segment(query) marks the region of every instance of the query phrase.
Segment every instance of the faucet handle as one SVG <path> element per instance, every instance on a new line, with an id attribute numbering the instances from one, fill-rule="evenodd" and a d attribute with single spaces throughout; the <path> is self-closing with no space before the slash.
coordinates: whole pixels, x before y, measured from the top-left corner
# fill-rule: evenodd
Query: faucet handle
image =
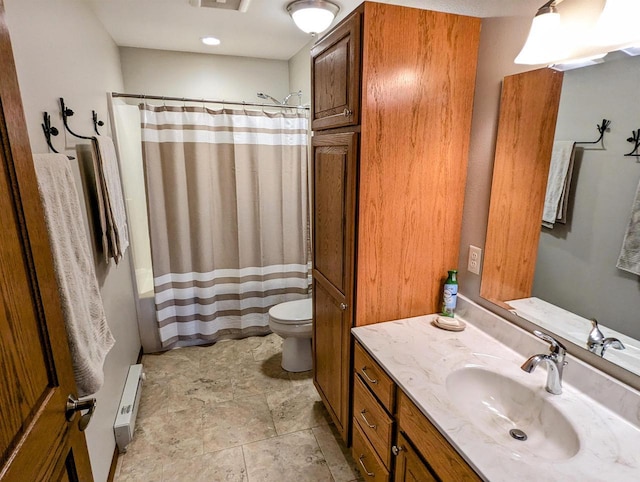
<path id="1" fill-rule="evenodd" d="M 539 338 L 549 343 L 551 352 L 557 355 L 564 356 L 567 350 L 565 346 L 560 342 L 553 337 L 547 334 L 537 330 L 533 330 L 533 334 Z"/>
<path id="2" fill-rule="evenodd" d="M 592 324 L 592 328 L 588 336 L 588 340 L 587 344 L 589 349 L 592 349 L 602 344 L 605 338 L 604 335 L 599 328 L 597 320 L 593 318 L 590 320 Z"/>

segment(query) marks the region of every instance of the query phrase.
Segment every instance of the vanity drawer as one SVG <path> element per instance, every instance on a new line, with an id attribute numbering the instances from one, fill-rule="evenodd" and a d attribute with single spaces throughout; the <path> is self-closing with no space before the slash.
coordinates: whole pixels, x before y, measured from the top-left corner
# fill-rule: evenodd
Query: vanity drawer
<path id="1" fill-rule="evenodd" d="M 449 443 L 404 393 L 400 392 L 398 396 L 398 417 L 399 430 L 407 435 L 415 447 L 425 459 L 433 471 L 443 480 L 468 481 L 480 481 L 481 479 L 453 448 Z"/>
<path id="2" fill-rule="evenodd" d="M 382 407 L 371 394 L 359 377 L 355 376 L 354 382 L 353 416 L 377 453 L 387 468 L 390 468 L 391 456 L 391 446 L 393 427 L 393 421 Z"/>
<path id="3" fill-rule="evenodd" d="M 393 413 L 395 397 L 395 383 L 369 354 L 364 349 L 360 344 L 356 343 L 354 353 L 354 371 L 359 374 L 363 381 L 380 401 L 389 413 Z"/>
<path id="4" fill-rule="evenodd" d="M 358 423 L 354 420 L 353 424 L 352 445 L 352 454 L 358 468 L 366 481 L 375 482 L 387 482 L 390 480 L 389 473 L 382 462 L 376 454 L 374 450 L 361 430 Z"/>

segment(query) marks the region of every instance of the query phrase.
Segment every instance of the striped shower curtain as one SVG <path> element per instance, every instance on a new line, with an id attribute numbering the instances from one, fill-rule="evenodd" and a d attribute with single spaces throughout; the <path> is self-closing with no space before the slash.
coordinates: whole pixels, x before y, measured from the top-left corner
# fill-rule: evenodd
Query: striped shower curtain
<path id="1" fill-rule="evenodd" d="M 218 339 L 268 333 L 268 309 L 275 304 L 308 296 L 310 281 L 308 238 L 308 198 L 307 163 L 308 119 L 304 113 L 283 112 L 279 113 L 228 109 L 210 110 L 203 107 L 174 107 L 143 104 L 141 110 L 143 157 L 148 199 L 156 310 L 162 347 L 170 347 L 179 341 L 192 340 L 214 341 Z"/>

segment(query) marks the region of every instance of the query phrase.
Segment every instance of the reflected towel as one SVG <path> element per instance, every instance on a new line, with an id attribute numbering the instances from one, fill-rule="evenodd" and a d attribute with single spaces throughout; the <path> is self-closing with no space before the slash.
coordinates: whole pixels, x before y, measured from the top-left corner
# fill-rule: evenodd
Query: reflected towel
<path id="1" fill-rule="evenodd" d="M 620 255 L 616 264 L 617 268 L 639 275 L 640 275 L 640 182 L 636 192 L 636 196 L 632 208 L 631 216 L 629 222 L 625 235 Z"/>
<path id="2" fill-rule="evenodd" d="M 542 220 L 542 224 L 546 227 L 552 228 L 554 223 L 559 222 L 566 223 L 567 206 L 574 161 L 574 152 L 575 142 L 571 141 L 555 141 L 553 146 Z"/>
<path id="3" fill-rule="evenodd" d="M 85 396 L 97 392 L 103 384 L 104 377 L 103 368 L 104 359 L 115 342 L 108 327 L 96 277 L 94 261 L 91 255 L 74 180 L 67 156 L 60 154 L 42 154 L 34 156 L 38 185 L 51 245 L 55 269 L 77 387 L 79 396 Z"/>
<path id="4" fill-rule="evenodd" d="M 109 250 L 108 257 L 113 257 L 117 264 L 129 245 L 128 232 L 125 207 L 117 158 L 113 141 L 108 136 L 96 136 L 92 142 L 94 154 L 94 164 L 97 169 L 96 181 L 100 183 L 104 205 L 107 224 L 107 238 L 109 242 Z"/>

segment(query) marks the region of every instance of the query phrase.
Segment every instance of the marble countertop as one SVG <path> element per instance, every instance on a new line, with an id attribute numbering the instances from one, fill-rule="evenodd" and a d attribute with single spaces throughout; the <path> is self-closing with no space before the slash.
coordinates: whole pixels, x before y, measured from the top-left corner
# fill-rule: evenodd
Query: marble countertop
<path id="1" fill-rule="evenodd" d="M 541 367 L 529 375 L 520 369 L 520 365 L 525 361 L 521 355 L 477 328 L 467 319 L 467 329 L 461 332 L 450 332 L 435 327 L 431 323 L 435 314 L 359 327 L 352 329 L 354 336 L 367 350 L 482 478 L 491 482 L 504 481 L 576 480 L 585 481 L 615 480 L 616 482 L 640 480 L 640 427 L 634 425 L 565 382 L 562 395 L 552 395 L 545 391 L 546 370 Z M 576 455 L 563 460 L 554 460 L 530 449 L 526 442 L 520 442 L 505 436 L 491 435 L 480 429 L 470 418 L 457 408 L 446 388 L 446 379 L 449 373 L 467 366 L 482 367 L 515 379 L 546 399 L 571 422 L 579 438 L 580 448 Z M 568 356 L 569 364 L 574 361 Z"/>

